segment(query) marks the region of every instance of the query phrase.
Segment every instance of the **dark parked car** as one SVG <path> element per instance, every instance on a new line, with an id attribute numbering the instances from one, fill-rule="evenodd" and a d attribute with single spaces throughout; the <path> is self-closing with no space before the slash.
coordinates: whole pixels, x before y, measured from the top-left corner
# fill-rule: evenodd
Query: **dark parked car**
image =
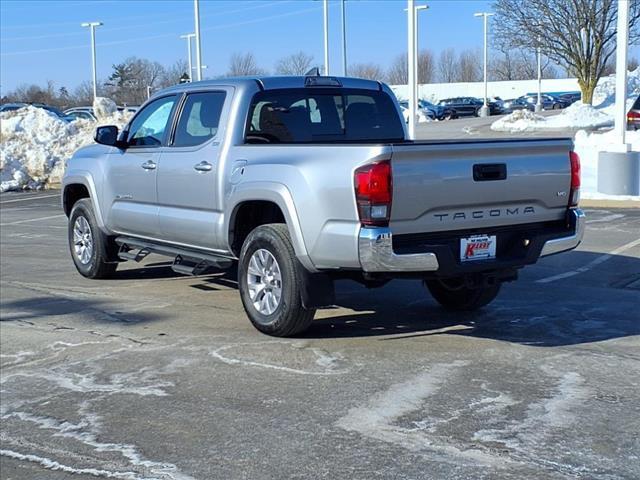
<path id="1" fill-rule="evenodd" d="M 26 107 L 28 105 L 25 103 L 7 103 L 0 106 L 0 113 L 2 112 L 6 112 L 18 110 L 18 109 Z"/>
<path id="2" fill-rule="evenodd" d="M 65 116 L 71 118 L 73 122 L 73 120 L 81 119 L 93 121 L 97 121 L 94 111 L 92 107 L 75 107 L 66 110 L 63 112 Z"/>
<path id="3" fill-rule="evenodd" d="M 420 107 L 430 118 L 438 120 L 448 120 L 458 118 L 457 112 L 452 108 L 447 106 L 437 105 L 425 100 L 419 100 L 418 102 Z"/>
<path id="4" fill-rule="evenodd" d="M 581 100 L 581 92 L 566 92 L 568 93 L 563 93 L 557 96 L 561 99 L 566 102 L 570 105 L 576 102 L 577 101 Z"/>
<path id="5" fill-rule="evenodd" d="M 533 111 L 535 106 L 526 101 L 523 97 L 520 97 L 515 99 L 510 99 L 503 101 L 503 108 L 506 113 L 510 113 L 517 110 L 523 110 L 525 109 Z"/>
<path id="6" fill-rule="evenodd" d="M 542 109 L 547 110 L 552 110 L 563 109 L 569 106 L 571 104 L 569 102 L 558 97 L 550 94 L 543 93 L 541 96 Z M 532 94 L 528 94 L 520 98 L 524 99 L 528 103 L 535 107 L 538 100 L 538 96 L 537 92 Z"/>
<path id="7" fill-rule="evenodd" d="M 640 95 L 634 103 L 629 111 L 627 115 L 627 123 L 628 129 L 632 130 L 636 130 L 640 129 Z"/>
<path id="8" fill-rule="evenodd" d="M 456 97 L 454 98 L 442 99 L 438 102 L 438 106 L 447 107 L 454 109 L 458 116 L 478 116 L 480 109 L 483 105 L 483 100 L 473 97 Z M 489 102 L 488 104 L 490 111 L 490 115 L 496 115 L 504 113 L 503 110 L 497 102 Z"/>

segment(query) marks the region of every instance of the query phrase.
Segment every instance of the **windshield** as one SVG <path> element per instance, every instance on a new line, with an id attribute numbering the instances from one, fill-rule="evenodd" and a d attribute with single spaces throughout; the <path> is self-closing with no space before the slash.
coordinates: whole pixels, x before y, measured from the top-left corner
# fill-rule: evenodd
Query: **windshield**
<path id="1" fill-rule="evenodd" d="M 272 90 L 260 92 L 255 95 L 252 101 L 247 122 L 246 143 L 263 143 L 267 144 L 290 143 L 330 143 L 395 142 L 404 140 L 404 130 L 394 102 L 389 95 L 381 91 L 335 88 L 312 88 L 308 88 Z"/>

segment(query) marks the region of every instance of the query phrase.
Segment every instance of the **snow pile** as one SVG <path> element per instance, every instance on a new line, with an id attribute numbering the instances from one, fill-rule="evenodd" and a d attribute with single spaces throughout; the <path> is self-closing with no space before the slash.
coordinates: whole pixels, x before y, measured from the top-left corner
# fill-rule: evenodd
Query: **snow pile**
<path id="1" fill-rule="evenodd" d="M 514 133 L 561 129 L 587 129 L 594 130 L 600 128 L 613 126 L 614 122 L 613 116 L 615 101 L 615 75 L 604 78 L 600 81 L 594 93 L 593 105 L 584 104 L 580 101 L 576 102 L 557 115 L 549 117 L 544 117 L 536 115 L 529 111 L 516 111 L 495 121 L 491 126 L 491 130 L 509 132 Z M 631 108 L 634 101 L 640 94 L 640 67 L 633 72 L 629 72 L 627 80 L 627 110 Z"/>
<path id="2" fill-rule="evenodd" d="M 0 114 L 0 192 L 11 190 L 44 188 L 47 184 L 60 182 L 66 162 L 78 148 L 93 143 L 93 136 L 97 125 L 117 125 L 122 128 L 132 114 L 128 112 L 118 112 L 112 100 L 98 98 L 94 105 L 98 118 L 98 123 L 87 120 L 78 120 L 68 123 L 47 110 L 30 106 L 21 109 Z"/>
<path id="3" fill-rule="evenodd" d="M 581 197 L 587 199 L 605 199 L 628 200 L 640 201 L 640 196 L 619 196 L 602 194 L 597 191 L 597 175 L 599 152 L 607 150 L 609 146 L 617 141 L 612 130 L 604 133 L 591 133 L 581 130 L 576 133 L 574 141 L 574 149 L 580 158 L 581 166 Z M 626 142 L 630 143 L 633 151 L 640 151 L 640 131 L 627 131 Z"/>
<path id="4" fill-rule="evenodd" d="M 545 128 L 546 119 L 542 116 L 525 109 L 521 110 L 517 110 L 510 114 L 500 118 L 491 125 L 491 129 L 497 131 L 502 131 L 514 133 L 536 130 L 539 125 L 541 129 Z"/>

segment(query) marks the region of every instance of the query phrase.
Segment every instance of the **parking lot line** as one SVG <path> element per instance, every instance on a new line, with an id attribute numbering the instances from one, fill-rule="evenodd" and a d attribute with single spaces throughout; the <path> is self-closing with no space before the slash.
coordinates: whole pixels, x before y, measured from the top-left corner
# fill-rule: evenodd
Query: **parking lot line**
<path id="1" fill-rule="evenodd" d="M 581 273 L 584 273 L 615 256 L 640 244 L 640 238 L 635 240 L 615 249 L 609 253 L 599 256 L 584 266 L 574 270 L 537 280 L 536 283 L 549 283 L 554 281 L 572 277 Z"/>
<path id="2" fill-rule="evenodd" d="M 32 196 L 28 198 L 22 198 L 10 200 L 8 200 L 0 202 L 0 205 L 2 205 L 10 203 L 20 202 L 34 200 L 43 199 L 47 198 L 60 197 L 60 194 L 50 194 L 52 195 Z"/>
<path id="3" fill-rule="evenodd" d="M 0 223 L 0 226 L 7 226 L 20 224 L 41 221 L 55 218 L 64 217 L 66 216 L 63 214 L 58 214 L 52 216 L 42 217 L 30 219 L 21 220 L 17 221 L 4 223 Z"/>

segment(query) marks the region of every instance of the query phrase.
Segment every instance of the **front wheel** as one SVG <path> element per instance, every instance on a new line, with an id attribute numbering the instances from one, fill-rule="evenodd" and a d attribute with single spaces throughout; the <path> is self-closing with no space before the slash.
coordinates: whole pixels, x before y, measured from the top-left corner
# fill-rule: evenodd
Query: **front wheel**
<path id="1" fill-rule="evenodd" d="M 309 327 L 315 314 L 315 309 L 305 309 L 302 302 L 300 287 L 303 281 L 299 265 L 296 258 L 287 227 L 283 224 L 268 224 L 257 227 L 250 233 L 243 244 L 239 258 L 238 273 L 238 285 L 244 309 L 255 328 L 268 335 L 283 337 L 299 334 Z"/>
<path id="2" fill-rule="evenodd" d="M 475 288 L 471 288 L 466 285 L 463 279 L 448 279 L 446 280 L 426 280 L 425 285 L 435 300 L 446 309 L 457 311 L 471 311 L 479 309 L 489 304 L 495 299 L 499 292 L 501 287 L 501 283 Z"/>
<path id="3" fill-rule="evenodd" d="M 69 216 L 68 231 L 68 239 L 71 255 L 76 268 L 80 274 L 88 278 L 97 279 L 108 278 L 114 273 L 117 267 L 117 263 L 109 261 L 108 251 L 110 239 L 99 229 L 91 202 L 88 198 L 82 198 L 75 203 Z"/>

